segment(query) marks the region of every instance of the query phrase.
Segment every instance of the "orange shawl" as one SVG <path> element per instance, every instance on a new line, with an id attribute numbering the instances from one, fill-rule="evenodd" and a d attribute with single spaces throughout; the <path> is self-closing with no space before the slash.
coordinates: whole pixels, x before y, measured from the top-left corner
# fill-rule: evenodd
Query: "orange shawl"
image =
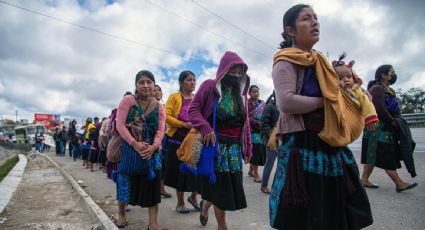
<path id="1" fill-rule="evenodd" d="M 286 48 L 277 52 L 274 57 L 274 64 L 280 60 L 284 60 L 302 66 L 314 66 L 315 70 L 315 74 L 319 82 L 319 85 L 324 98 L 324 112 L 325 116 L 324 121 L 324 129 L 319 133 L 319 137 L 330 145 L 336 147 L 346 146 L 356 140 L 360 135 L 364 127 L 364 122 L 360 108 L 339 86 L 339 80 L 337 75 L 322 53 L 313 50 L 311 53 L 303 51 L 297 48 Z"/>

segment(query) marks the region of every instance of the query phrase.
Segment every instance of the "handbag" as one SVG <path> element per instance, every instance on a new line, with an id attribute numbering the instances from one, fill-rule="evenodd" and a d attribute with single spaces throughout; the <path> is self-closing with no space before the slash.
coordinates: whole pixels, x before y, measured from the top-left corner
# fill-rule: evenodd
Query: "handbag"
<path id="1" fill-rule="evenodd" d="M 217 141 L 214 147 L 210 142 L 208 146 L 202 144 L 200 134 L 196 137 L 194 143 L 193 140 L 189 141 L 193 144 L 193 148 L 189 149 L 191 153 L 191 161 L 189 164 L 185 162 L 181 163 L 179 167 L 180 171 L 186 173 L 191 173 L 195 175 L 205 175 L 209 176 L 209 181 L 212 185 L 216 183 L 216 175 L 214 171 L 214 157 L 219 156 L 218 141 L 218 136 L 216 133 L 216 114 L 217 100 L 214 96 L 213 115 L 213 128 Z M 188 137 L 193 139 L 193 137 Z M 185 139 L 186 141 L 187 135 Z"/>
<path id="2" fill-rule="evenodd" d="M 202 147 L 202 137 L 200 133 L 194 128 L 192 128 L 188 133 L 182 142 L 179 148 L 177 149 L 176 154 L 179 160 L 184 162 L 192 166 L 192 167 L 196 167 L 197 162 L 194 158 L 195 155 L 200 156 L 201 151 Z"/>
<path id="3" fill-rule="evenodd" d="M 121 150 L 122 146 L 121 143 L 122 138 L 121 137 L 117 131 L 114 131 L 113 130 L 111 139 L 110 139 L 106 149 L 107 151 L 107 158 L 109 162 L 115 163 L 119 162 L 121 159 Z"/>
<path id="4" fill-rule="evenodd" d="M 276 136 L 276 129 L 277 131 L 276 125 L 272 130 L 270 135 L 266 146 L 270 148 L 272 150 L 276 152 L 278 149 L 278 144 Z"/>
<path id="5" fill-rule="evenodd" d="M 121 137 L 121 144 L 122 148 L 121 149 L 122 153 L 121 156 L 121 160 L 118 165 L 118 173 L 121 174 L 133 176 L 134 175 L 140 176 L 141 175 L 148 175 L 148 180 L 152 180 L 155 179 L 156 175 L 153 169 L 153 159 L 143 159 L 136 150 L 123 139 Z M 144 121 L 144 132 L 150 145 L 152 141 L 148 130 L 147 123 Z M 138 109 L 142 116 L 144 115 L 144 112 L 140 106 L 136 98 L 136 100 Z"/>

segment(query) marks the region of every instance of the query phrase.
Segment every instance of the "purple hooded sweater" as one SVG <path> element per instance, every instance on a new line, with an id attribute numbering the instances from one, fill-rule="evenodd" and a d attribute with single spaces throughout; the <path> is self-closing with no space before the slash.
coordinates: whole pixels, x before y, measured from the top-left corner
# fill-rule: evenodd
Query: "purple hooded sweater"
<path id="1" fill-rule="evenodd" d="M 213 114 L 214 95 L 219 102 L 221 95 L 221 80 L 234 65 L 243 65 L 245 74 L 248 68 L 248 67 L 242 59 L 235 53 L 228 51 L 222 56 L 216 75 L 216 80 L 210 79 L 203 82 L 192 100 L 188 113 L 190 122 L 191 122 L 193 127 L 197 129 L 201 134 L 203 136 L 214 131 L 207 119 Z M 241 96 L 244 102 L 245 113 L 247 114 L 242 131 L 241 140 L 244 156 L 251 156 L 252 154 L 251 136 L 247 98 L 247 94 L 250 83 L 250 78 L 246 73 L 245 75 L 241 77 L 240 86 L 242 94 Z"/>

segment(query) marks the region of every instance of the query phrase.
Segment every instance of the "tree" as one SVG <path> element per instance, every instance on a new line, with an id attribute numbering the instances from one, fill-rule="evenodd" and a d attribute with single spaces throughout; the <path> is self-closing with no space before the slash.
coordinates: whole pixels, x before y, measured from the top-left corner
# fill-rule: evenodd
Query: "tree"
<path id="1" fill-rule="evenodd" d="M 418 113 L 425 113 L 425 90 L 421 88 L 411 88 L 406 92 L 402 92 L 401 88 L 397 90 L 397 98 L 400 104 L 401 113 L 403 114 Z"/>

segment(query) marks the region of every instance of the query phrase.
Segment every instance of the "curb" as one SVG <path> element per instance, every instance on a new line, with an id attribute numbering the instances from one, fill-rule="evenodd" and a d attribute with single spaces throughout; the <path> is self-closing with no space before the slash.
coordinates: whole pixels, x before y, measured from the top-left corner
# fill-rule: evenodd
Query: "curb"
<path id="1" fill-rule="evenodd" d="M 102 225 L 104 229 L 111 230 L 119 230 L 116 226 L 112 221 L 106 214 L 94 201 L 78 184 L 75 180 L 66 170 L 61 167 L 53 160 L 49 157 L 49 156 L 38 153 L 36 153 L 37 155 L 42 156 L 49 160 L 54 166 L 60 170 L 62 174 L 66 177 L 71 184 L 72 186 L 79 194 L 83 199 L 92 217 L 96 218 Z"/>
<path id="2" fill-rule="evenodd" d="M 17 163 L 4 179 L 0 183 L 0 215 L 4 210 L 4 209 L 8 204 L 13 195 L 21 181 L 27 164 L 27 158 L 22 154 L 18 154 L 19 160 Z"/>

